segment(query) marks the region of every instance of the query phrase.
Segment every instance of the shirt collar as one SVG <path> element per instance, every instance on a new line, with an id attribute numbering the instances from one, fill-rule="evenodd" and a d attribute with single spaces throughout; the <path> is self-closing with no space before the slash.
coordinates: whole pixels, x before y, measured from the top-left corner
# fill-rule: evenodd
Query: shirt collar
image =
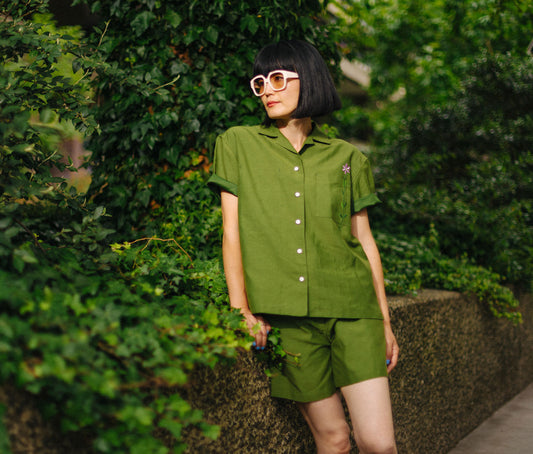
<path id="1" fill-rule="evenodd" d="M 305 143 L 319 143 L 329 145 L 331 144 L 331 140 L 319 129 L 315 122 L 312 122 L 312 130 Z M 278 138 L 282 135 L 278 128 L 273 124 L 269 126 L 261 126 L 258 132 L 260 134 L 266 136 L 270 138 Z"/>

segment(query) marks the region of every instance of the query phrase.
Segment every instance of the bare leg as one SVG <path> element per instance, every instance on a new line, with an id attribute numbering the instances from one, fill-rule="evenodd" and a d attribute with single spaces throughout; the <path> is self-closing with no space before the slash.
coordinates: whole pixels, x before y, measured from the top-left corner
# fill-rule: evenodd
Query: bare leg
<path id="1" fill-rule="evenodd" d="M 327 398 L 315 402 L 303 403 L 297 403 L 304 416 L 313 434 L 317 448 L 317 454 L 349 454 L 351 448 L 350 443 L 350 431 L 339 395 L 335 394 Z"/>
<path id="2" fill-rule="evenodd" d="M 394 431 L 388 381 L 387 377 L 380 377 L 347 386 L 341 389 L 349 410 L 356 442 L 361 454 L 397 454 L 394 436 Z"/>

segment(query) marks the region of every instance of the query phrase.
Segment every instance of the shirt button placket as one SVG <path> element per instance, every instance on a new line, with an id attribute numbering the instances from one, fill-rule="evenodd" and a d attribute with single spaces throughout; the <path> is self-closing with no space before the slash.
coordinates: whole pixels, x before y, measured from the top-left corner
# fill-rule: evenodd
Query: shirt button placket
<path id="1" fill-rule="evenodd" d="M 301 189 L 294 192 L 294 196 L 298 201 L 299 212 L 303 217 L 304 209 L 304 199 L 302 196 Z M 303 176 L 300 165 L 295 165 L 293 168 L 294 172 L 299 173 L 298 178 L 299 183 L 303 188 Z M 303 247 L 297 247 L 296 252 L 297 256 L 302 257 L 304 252 Z M 302 227 L 303 222 L 301 217 L 295 218 L 295 224 Z M 299 235 L 301 243 L 303 245 L 305 232 L 304 233 L 303 227 Z M 304 283 L 306 279 L 304 274 L 301 274 L 298 278 L 299 282 Z M 301 262 L 303 266 L 305 263 L 305 259 L 304 262 Z"/>

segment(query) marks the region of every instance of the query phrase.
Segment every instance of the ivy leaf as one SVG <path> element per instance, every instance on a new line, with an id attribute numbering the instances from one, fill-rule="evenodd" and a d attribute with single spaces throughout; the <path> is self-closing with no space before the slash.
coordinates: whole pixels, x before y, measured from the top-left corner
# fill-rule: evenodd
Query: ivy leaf
<path id="1" fill-rule="evenodd" d="M 257 20 L 256 16 L 251 15 L 247 15 L 241 19 L 240 28 L 243 33 L 247 28 L 249 32 L 253 35 L 255 35 L 255 34 L 259 28 L 259 24 Z"/>
<path id="2" fill-rule="evenodd" d="M 172 27 L 177 27 L 181 24 L 182 20 L 181 16 L 176 12 L 172 10 L 168 10 L 165 15 L 164 18 Z"/>
<path id="3" fill-rule="evenodd" d="M 205 33 L 205 36 L 208 41 L 214 44 L 218 43 L 217 42 L 219 33 L 217 28 L 213 25 L 210 25 L 207 29 Z"/>
<path id="4" fill-rule="evenodd" d="M 149 28 L 151 21 L 153 21 L 156 17 L 154 13 L 150 11 L 144 11 L 136 16 L 134 20 L 131 22 L 131 26 L 137 36 L 139 36 Z"/>
<path id="5" fill-rule="evenodd" d="M 207 437 L 213 439 L 211 440 L 216 440 L 220 434 L 220 426 L 207 424 L 208 423 L 201 423 L 200 426 L 202 430 L 202 433 Z"/>
<path id="6" fill-rule="evenodd" d="M 158 425 L 163 428 L 165 428 L 170 431 L 172 435 L 178 439 L 181 437 L 182 427 L 183 429 L 183 424 L 182 424 L 177 421 L 167 418 L 162 418 Z"/>

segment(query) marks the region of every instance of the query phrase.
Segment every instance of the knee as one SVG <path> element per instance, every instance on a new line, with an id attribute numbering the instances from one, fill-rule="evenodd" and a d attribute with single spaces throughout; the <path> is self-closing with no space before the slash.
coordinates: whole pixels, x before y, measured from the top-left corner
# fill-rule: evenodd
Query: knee
<path id="1" fill-rule="evenodd" d="M 366 440 L 359 442 L 358 447 L 361 454 L 397 454 L 397 450 L 395 442 L 393 439 L 375 439 L 373 440 Z"/>
<path id="2" fill-rule="evenodd" d="M 320 432 L 319 435 L 320 442 L 318 444 L 324 448 L 324 452 L 339 454 L 349 454 L 351 449 L 350 434 L 350 430 L 348 424 L 344 424 L 333 428 L 329 428 Z M 323 451 L 319 449 L 319 453 Z"/>

